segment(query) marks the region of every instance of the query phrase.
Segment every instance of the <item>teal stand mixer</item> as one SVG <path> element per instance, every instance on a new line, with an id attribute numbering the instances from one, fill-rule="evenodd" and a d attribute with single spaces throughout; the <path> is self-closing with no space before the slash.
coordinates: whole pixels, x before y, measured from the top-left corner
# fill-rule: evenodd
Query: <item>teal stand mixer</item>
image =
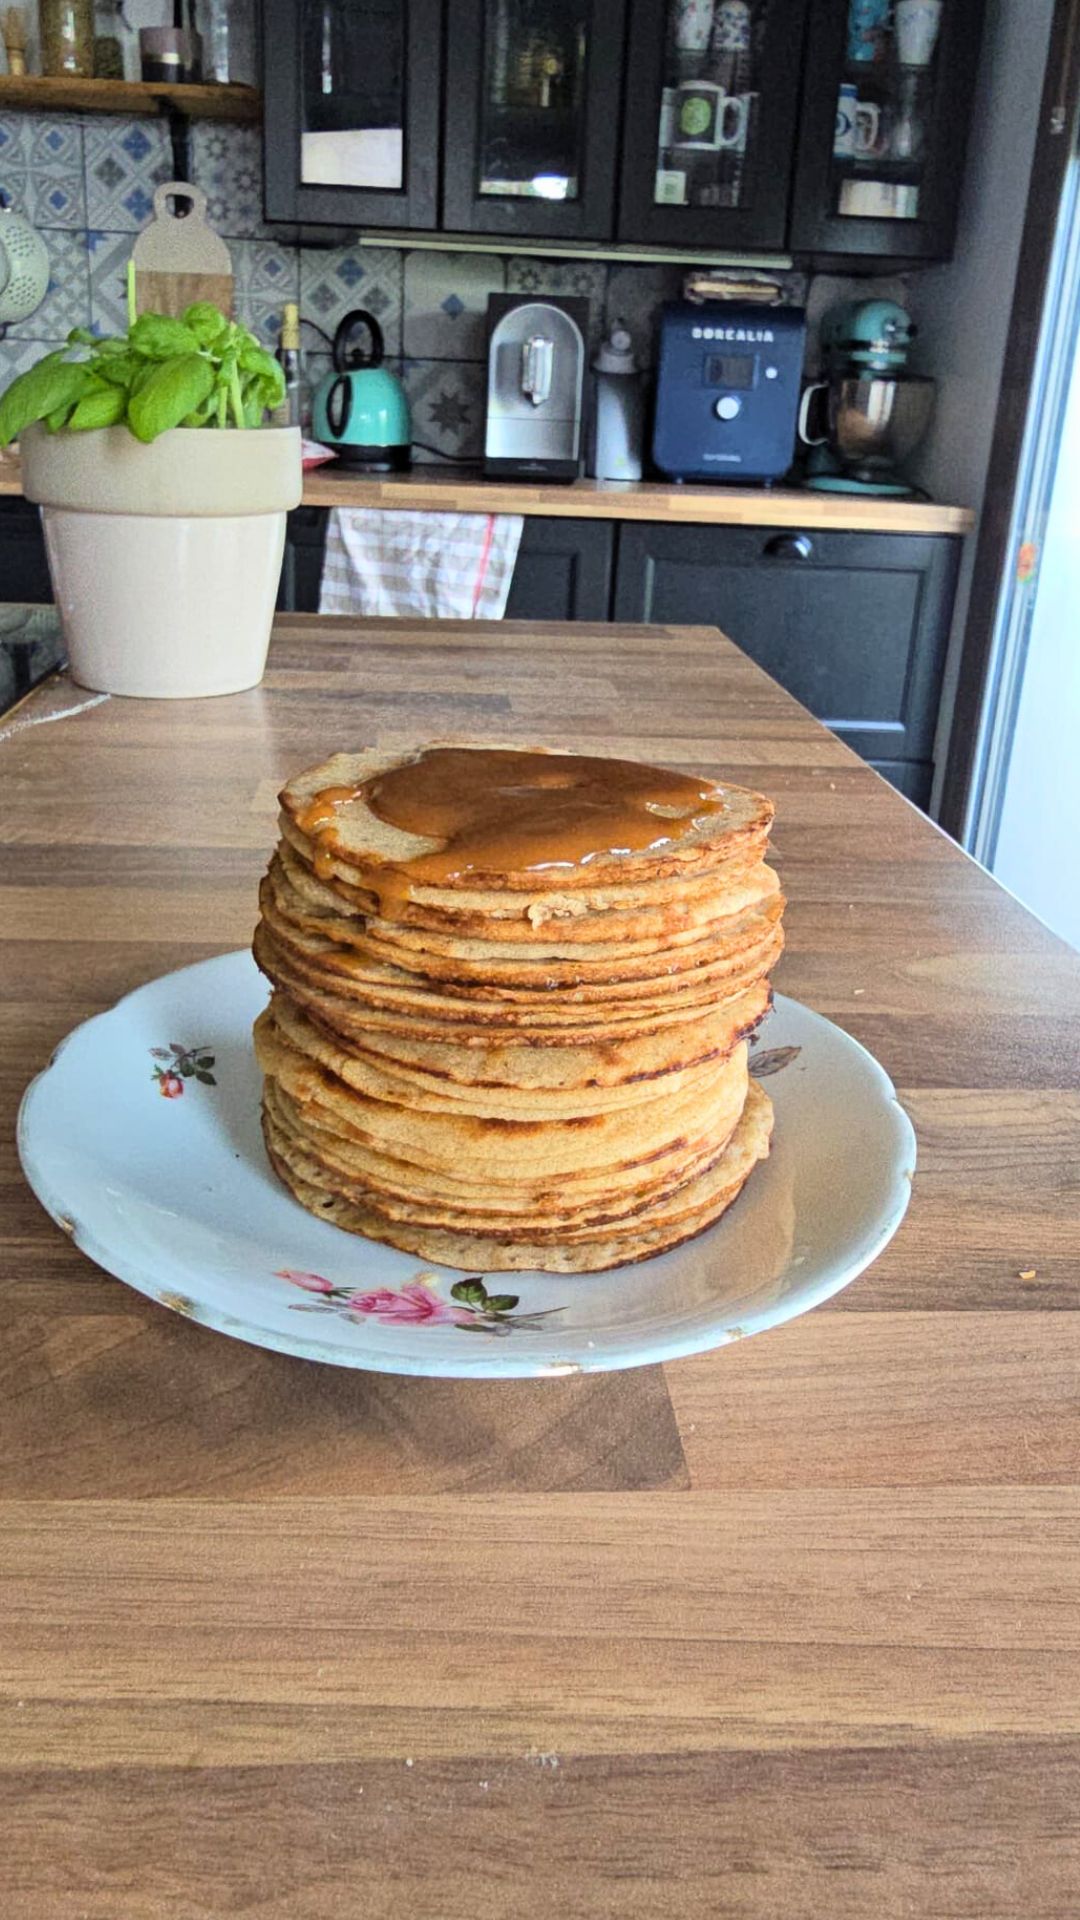
<path id="1" fill-rule="evenodd" d="M 826 378 L 805 388 L 800 405 L 799 437 L 808 452 L 804 485 L 816 491 L 901 497 L 920 491 L 903 476 L 902 467 L 925 435 L 933 407 L 934 381 L 907 372 L 908 355 L 916 329 L 906 310 L 894 301 L 876 299 L 848 302 L 829 311 L 822 324 L 821 337 Z"/>

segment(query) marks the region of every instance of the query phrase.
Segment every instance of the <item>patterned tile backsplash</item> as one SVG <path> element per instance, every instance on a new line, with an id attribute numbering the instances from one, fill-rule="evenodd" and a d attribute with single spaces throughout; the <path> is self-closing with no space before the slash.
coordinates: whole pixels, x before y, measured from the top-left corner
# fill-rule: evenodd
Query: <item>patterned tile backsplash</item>
<path id="1" fill-rule="evenodd" d="M 482 436 L 487 295 L 498 290 L 584 296 L 590 301 L 592 341 L 614 318 L 626 319 L 642 365 L 652 365 L 656 311 L 662 301 L 679 295 L 682 268 L 429 250 L 358 247 L 298 249 L 280 242 L 263 220 L 261 142 L 257 128 L 197 121 L 192 139 L 194 181 L 207 193 L 209 221 L 229 244 L 235 270 L 237 314 L 271 346 L 277 341 L 283 302 L 299 299 L 302 315 L 326 336 L 354 306 L 371 311 L 383 331 L 387 356 L 402 374 L 412 407 L 418 461 L 479 457 Z M 125 325 L 125 270 L 134 235 L 151 217 L 155 188 L 172 175 L 167 128 L 155 118 L 0 115 L 0 186 L 43 233 L 50 252 L 53 277 L 44 303 L 0 345 L 0 383 L 20 371 L 79 324 L 107 332 Z M 849 282 L 811 282 L 810 315 L 851 290 Z M 329 368 L 325 345 L 309 327 L 304 337 L 313 379 Z M 814 364 L 813 327 L 808 361 Z"/>

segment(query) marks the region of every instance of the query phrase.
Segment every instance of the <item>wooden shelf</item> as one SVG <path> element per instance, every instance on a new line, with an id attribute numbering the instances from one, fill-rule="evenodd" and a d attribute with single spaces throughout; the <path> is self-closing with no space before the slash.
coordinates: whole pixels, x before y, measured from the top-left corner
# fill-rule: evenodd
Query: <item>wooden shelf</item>
<path id="1" fill-rule="evenodd" d="M 82 112 L 103 112 L 132 115 L 152 115 L 170 107 L 193 118 L 205 118 L 236 121 L 257 121 L 261 115 L 261 94 L 252 87 L 233 85 L 174 84 L 163 82 L 137 82 L 69 76 L 0 76 L 0 111 L 16 110 Z"/>

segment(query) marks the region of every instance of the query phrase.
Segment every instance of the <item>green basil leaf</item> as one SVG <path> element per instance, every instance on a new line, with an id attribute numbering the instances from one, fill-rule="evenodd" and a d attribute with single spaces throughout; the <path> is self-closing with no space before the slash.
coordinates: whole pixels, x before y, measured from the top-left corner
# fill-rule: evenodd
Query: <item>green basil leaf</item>
<path id="1" fill-rule="evenodd" d="M 88 364 L 92 372 L 101 380 L 119 389 L 127 389 L 132 383 L 137 372 L 147 368 L 147 362 L 135 355 L 126 353 L 103 359 L 95 357 Z"/>
<path id="2" fill-rule="evenodd" d="M 151 442 L 163 432 L 177 426 L 203 403 L 214 386 L 214 372 L 209 362 L 199 354 L 185 354 L 155 366 L 151 375 L 132 393 L 128 405 L 128 423 L 135 436 L 145 442 Z"/>
<path id="3" fill-rule="evenodd" d="M 85 390 L 88 380 L 86 363 L 70 362 L 63 357 L 65 349 L 47 356 L 35 366 L 16 378 L 0 398 L 0 447 L 7 447 L 29 424 L 51 418 L 62 408 L 73 406 Z"/>
<path id="4" fill-rule="evenodd" d="M 103 385 L 87 393 L 77 402 L 68 424 L 71 431 L 83 431 L 109 427 L 120 423 L 124 418 L 127 405 L 127 396 L 122 387 Z"/>
<path id="5" fill-rule="evenodd" d="M 201 344 L 196 334 L 179 319 L 154 313 L 142 313 L 129 330 L 129 345 L 132 350 L 153 360 L 165 360 L 174 356 L 197 352 Z"/>
<path id="6" fill-rule="evenodd" d="M 197 302 L 189 306 L 182 315 L 182 322 L 194 335 L 202 347 L 211 347 L 229 327 L 228 317 L 215 305 L 209 302 Z"/>

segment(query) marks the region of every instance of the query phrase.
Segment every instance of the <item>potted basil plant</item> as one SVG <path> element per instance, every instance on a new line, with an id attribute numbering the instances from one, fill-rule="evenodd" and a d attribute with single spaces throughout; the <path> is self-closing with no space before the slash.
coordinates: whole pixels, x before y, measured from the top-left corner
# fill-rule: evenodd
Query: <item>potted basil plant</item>
<path id="1" fill-rule="evenodd" d="M 254 686 L 262 678 L 283 555 L 287 513 L 302 497 L 300 430 L 263 424 L 285 395 L 282 369 L 250 333 L 209 303 L 196 303 L 177 318 L 148 312 L 133 318 L 125 336 L 101 339 L 82 329 L 10 384 L 0 399 L 0 447 L 19 439 L 25 495 L 40 505 L 52 580 L 74 679 L 83 686 L 108 693 L 173 698 L 230 693 Z"/>

